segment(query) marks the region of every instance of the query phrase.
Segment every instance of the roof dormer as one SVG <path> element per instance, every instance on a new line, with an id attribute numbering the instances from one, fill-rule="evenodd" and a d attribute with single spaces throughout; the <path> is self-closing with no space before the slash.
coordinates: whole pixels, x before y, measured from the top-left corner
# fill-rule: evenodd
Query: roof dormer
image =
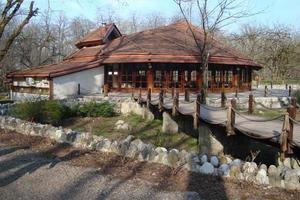
<path id="1" fill-rule="evenodd" d="M 106 43 L 107 42 L 122 36 L 121 32 L 118 29 L 114 23 L 109 24 L 103 23 L 102 26 L 95 30 L 89 33 L 77 42 L 75 43 L 76 47 L 80 49 L 84 47 L 88 47 L 101 45 Z"/>

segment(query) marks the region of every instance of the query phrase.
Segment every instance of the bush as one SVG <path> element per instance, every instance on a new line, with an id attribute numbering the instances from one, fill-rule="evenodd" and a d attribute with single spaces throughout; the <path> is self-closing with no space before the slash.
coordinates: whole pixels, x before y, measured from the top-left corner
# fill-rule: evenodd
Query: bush
<path id="1" fill-rule="evenodd" d="M 41 100 L 43 101 L 25 102 L 16 104 L 10 111 L 10 115 L 24 120 L 41 123 L 45 123 L 55 125 L 60 125 L 63 119 L 70 115 L 70 110 L 69 108 L 58 101 L 50 100 Z"/>
<path id="2" fill-rule="evenodd" d="M 114 108 L 115 105 L 107 102 L 101 103 L 89 102 L 91 103 L 87 103 L 79 107 L 79 110 L 80 116 L 87 117 L 97 117 L 101 116 L 106 117 L 111 117 L 115 115 L 116 114 Z"/>
<path id="3" fill-rule="evenodd" d="M 300 104 L 300 89 L 297 90 L 293 92 L 293 96 L 297 98 L 297 103 Z"/>

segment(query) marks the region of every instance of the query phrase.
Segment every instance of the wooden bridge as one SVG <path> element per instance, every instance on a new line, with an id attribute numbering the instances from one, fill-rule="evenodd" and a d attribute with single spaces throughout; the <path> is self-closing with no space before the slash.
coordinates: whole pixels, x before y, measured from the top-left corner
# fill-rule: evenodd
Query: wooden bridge
<path id="1" fill-rule="evenodd" d="M 258 104 L 255 100 L 252 94 L 249 95 L 249 99 L 243 103 L 248 103 L 248 109 L 243 111 L 237 109 L 237 103 L 236 99 L 232 99 L 229 105 L 226 105 L 226 99 L 225 94 L 222 95 L 221 102 L 221 107 L 213 107 L 200 103 L 204 101 L 201 97 L 201 94 L 190 94 L 186 91 L 184 95 L 175 94 L 172 90 L 172 95 L 166 94 L 162 91 L 158 94 L 152 94 L 149 90 L 147 94 L 140 93 L 136 97 L 133 93 L 133 97 L 140 103 L 145 103 L 149 106 L 157 106 L 160 111 L 167 110 L 172 110 L 172 115 L 175 116 L 179 114 L 187 116 L 192 116 L 194 119 L 194 128 L 197 129 L 200 124 L 200 119 L 208 123 L 227 127 L 226 128 L 227 136 L 234 135 L 237 131 L 251 138 L 259 140 L 267 140 L 280 145 L 282 156 L 293 153 L 293 149 L 300 149 L 300 122 L 296 120 L 296 112 L 297 106 L 296 99 L 292 97 L 291 105 L 287 107 L 287 112 L 270 119 L 258 116 L 252 114 L 255 106 Z"/>

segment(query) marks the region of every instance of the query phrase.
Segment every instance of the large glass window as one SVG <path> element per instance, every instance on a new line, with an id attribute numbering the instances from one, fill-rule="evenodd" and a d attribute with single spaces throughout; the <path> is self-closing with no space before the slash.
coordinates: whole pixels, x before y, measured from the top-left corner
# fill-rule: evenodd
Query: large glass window
<path id="1" fill-rule="evenodd" d="M 215 73 L 215 81 L 216 87 L 220 88 L 222 86 L 221 79 L 221 75 L 222 71 L 216 70 Z"/>
<path id="2" fill-rule="evenodd" d="M 230 71 L 224 71 L 224 86 L 225 88 L 229 88 L 232 87 L 232 81 L 233 73 L 230 69 Z"/>
<path id="3" fill-rule="evenodd" d="M 147 82 L 146 71 L 144 70 L 139 70 L 137 71 L 136 82 L 136 87 L 139 88 L 147 88 Z"/>

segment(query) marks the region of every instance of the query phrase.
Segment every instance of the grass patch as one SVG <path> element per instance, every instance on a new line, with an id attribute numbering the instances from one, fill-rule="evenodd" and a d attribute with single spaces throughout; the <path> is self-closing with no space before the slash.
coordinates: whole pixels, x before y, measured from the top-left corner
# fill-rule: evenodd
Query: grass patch
<path id="1" fill-rule="evenodd" d="M 139 116 L 135 114 L 129 114 L 128 116 L 116 115 L 112 117 L 100 117 L 92 118 L 88 117 L 84 118 L 78 118 L 78 117 L 65 120 L 63 126 L 74 130 L 81 131 L 86 131 L 91 132 L 96 135 L 100 135 L 109 139 L 117 140 L 121 140 L 126 138 L 130 134 L 140 139 L 144 142 L 153 144 L 156 146 L 161 146 L 165 147 L 169 149 L 175 148 L 180 149 L 185 149 L 189 151 L 197 152 L 197 139 L 190 136 L 182 132 L 175 134 L 165 134 L 161 132 L 162 120 L 155 120 L 150 122 L 144 120 Z M 123 120 L 129 124 L 133 128 L 129 131 L 125 131 L 119 130 L 114 129 L 115 123 L 119 120 Z"/>
<path id="2" fill-rule="evenodd" d="M 255 109 L 253 114 L 259 116 L 264 117 L 270 119 L 268 118 L 273 118 L 283 114 L 286 113 L 286 109 L 279 109 L 273 110 L 259 109 Z"/>

